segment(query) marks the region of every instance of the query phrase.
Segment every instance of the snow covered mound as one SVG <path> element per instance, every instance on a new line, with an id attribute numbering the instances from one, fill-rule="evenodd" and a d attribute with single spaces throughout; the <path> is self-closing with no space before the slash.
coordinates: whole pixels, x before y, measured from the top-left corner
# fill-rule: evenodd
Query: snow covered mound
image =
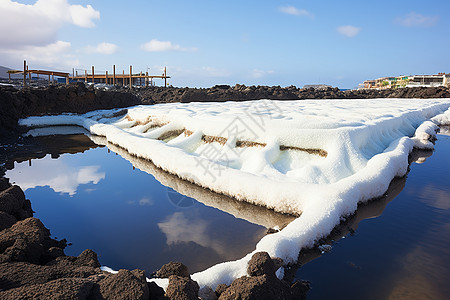
<path id="1" fill-rule="evenodd" d="M 20 124 L 30 126 L 59 125 L 80 125 L 96 135 L 105 136 L 108 141 L 125 149 L 131 154 L 151 160 L 157 166 L 182 178 L 217 192 L 279 211 L 300 216 L 278 233 L 266 236 L 258 243 L 256 251 L 267 251 L 270 255 L 283 258 L 286 263 L 296 261 L 300 248 L 312 246 L 316 240 L 328 234 L 340 221 L 341 217 L 355 211 L 358 203 L 383 195 L 393 177 L 405 175 L 408 164 L 408 155 L 414 146 L 431 150 L 434 145 L 430 142 L 436 133 L 438 123 L 450 120 L 446 111 L 450 106 L 450 99 L 375 99 L 369 100 L 254 101 L 215 103 L 178 103 L 133 107 L 126 110 L 97 111 L 82 115 L 69 115 L 34 117 L 21 120 Z M 200 284 L 214 286 L 219 283 L 230 283 L 232 279 L 245 274 L 246 263 L 251 258 L 251 253 L 239 261 L 220 264 L 193 276 Z"/>

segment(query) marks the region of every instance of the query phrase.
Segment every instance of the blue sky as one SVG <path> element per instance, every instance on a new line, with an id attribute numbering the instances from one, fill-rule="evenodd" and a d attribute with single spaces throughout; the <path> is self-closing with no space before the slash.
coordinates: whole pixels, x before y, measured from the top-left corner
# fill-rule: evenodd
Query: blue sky
<path id="1" fill-rule="evenodd" d="M 292 84 L 300 87 L 306 84 L 323 83 L 350 89 L 366 79 L 392 75 L 450 72 L 450 1 L 418 1 L 270 1 L 104 1 L 58 0 L 22 1 L 0 0 L 0 28 L 4 28 L 0 34 L 0 65 L 19 69 L 26 57 L 30 67 L 70 71 L 74 68 L 90 70 L 93 64 L 98 71 L 111 71 L 114 63 L 118 71 L 127 70 L 133 64 L 133 70 L 160 74 L 162 67 L 167 66 L 170 84 L 177 86 L 190 86 L 205 87 L 217 84 L 276 85 L 287 86 Z"/>

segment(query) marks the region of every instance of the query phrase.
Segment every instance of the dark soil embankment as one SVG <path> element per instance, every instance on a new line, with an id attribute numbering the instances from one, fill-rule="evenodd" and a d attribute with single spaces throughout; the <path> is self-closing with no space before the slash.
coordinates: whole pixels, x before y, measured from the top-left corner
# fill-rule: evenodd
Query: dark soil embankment
<path id="1" fill-rule="evenodd" d="M 71 113 L 83 113 L 94 110 L 126 107 L 141 104 L 148 104 L 182 102 L 210 102 L 239 101 L 263 99 L 284 100 L 317 99 L 350 99 L 389 98 L 450 98 L 450 89 L 442 87 L 430 88 L 411 88 L 380 90 L 355 90 L 341 91 L 337 88 L 299 88 L 292 86 L 283 88 L 278 86 L 254 86 L 236 85 L 232 87 L 225 85 L 219 85 L 209 88 L 196 88 L 154 87 L 131 89 L 120 87 L 106 91 L 85 87 L 84 83 L 76 83 L 66 86 L 52 86 L 44 88 L 26 89 L 18 90 L 12 87 L 0 87 L 0 138 L 5 136 L 17 130 L 17 121 L 21 118 L 36 115 Z"/>
<path id="2" fill-rule="evenodd" d="M 17 129 L 17 121 L 22 118 L 34 115 L 39 115 L 69 113 L 85 113 L 93 110 L 125 107 L 140 104 L 140 99 L 131 93 L 125 91 L 103 91 L 85 87 L 84 83 L 65 86 L 50 86 L 45 88 L 33 89 L 26 89 L 18 90 L 12 87 L 0 87 L 0 138 L 9 134 Z"/>
<path id="3" fill-rule="evenodd" d="M 254 86 L 236 85 L 232 87 L 225 85 L 220 85 L 209 88 L 175 88 L 151 87 L 133 91 L 141 100 L 143 104 L 148 104 L 178 102 L 215 102 L 265 99 L 280 100 L 323 99 L 351 99 L 396 98 L 450 98 L 450 89 L 445 87 L 427 88 L 412 88 L 377 90 L 352 90 L 342 91 L 337 88 L 299 88 L 292 86 L 283 88 L 278 86 Z"/>

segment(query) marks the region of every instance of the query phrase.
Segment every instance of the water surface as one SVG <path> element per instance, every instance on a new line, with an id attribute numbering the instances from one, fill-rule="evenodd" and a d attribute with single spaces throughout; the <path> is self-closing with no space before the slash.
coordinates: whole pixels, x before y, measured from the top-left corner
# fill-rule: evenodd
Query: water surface
<path id="1" fill-rule="evenodd" d="M 24 162 L 14 163 L 12 170 L 7 171 L 6 177 L 23 188 L 27 198 L 31 200 L 33 209 L 54 237 L 67 239 L 72 245 L 65 249 L 67 255 L 77 255 L 87 248 L 91 248 L 98 253 L 100 262 L 114 269 L 125 268 L 129 269 L 138 268 L 145 269 L 149 274 L 170 261 L 181 261 L 187 265 L 191 272 L 199 271 L 220 262 L 238 259 L 252 251 L 257 243 L 265 234 L 268 227 L 282 225 L 293 219 L 289 216 L 285 216 L 224 197 L 183 181 L 154 167 L 150 162 L 131 156 L 119 148 L 109 145 L 115 152 L 105 147 L 92 148 L 81 153 L 43 155 L 38 159 L 29 159 L 23 158 Z M 38 143 L 54 146 L 67 139 L 87 143 L 87 137 L 82 135 L 39 137 L 34 140 Z M 208 206 L 190 197 L 192 195 L 204 201 Z M 119 150 L 129 161 L 117 154 Z"/>
<path id="2" fill-rule="evenodd" d="M 345 237 L 332 245 L 332 250 L 322 256 L 307 263 L 297 271 L 296 277 L 311 281 L 312 290 L 309 292 L 308 299 L 449 299 L 450 291 L 450 211 L 450 155 L 450 136 L 438 135 L 434 153 L 425 160 L 426 152 L 418 162 L 410 166 L 411 170 L 403 184 L 405 188 L 393 199 L 383 203 L 384 198 L 370 205 L 382 204 L 381 211 L 372 215 L 378 217 L 364 220 L 354 227 L 354 233 L 345 235 Z"/>
<path id="3" fill-rule="evenodd" d="M 246 204 L 211 192 L 186 182 L 158 169 L 150 162 L 138 158 L 98 137 L 91 137 L 97 144 L 92 143 L 85 135 L 38 137 L 32 143 L 45 145 L 45 151 L 40 150 L 33 156 L 22 154 L 18 163 L 8 164 L 7 177 L 21 186 L 30 200 L 37 215 L 51 231 L 53 237 L 65 238 L 73 244 L 66 249 L 67 255 L 77 255 L 88 247 L 99 253 L 100 262 L 113 268 L 139 268 L 152 272 L 168 261 L 177 260 L 186 263 L 192 273 L 224 261 L 238 259 L 251 252 L 269 227 L 282 226 L 293 219 L 265 209 Z M 448 299 L 450 274 L 450 201 L 449 170 L 450 136 L 439 135 L 435 153 L 415 151 L 412 156 L 411 172 L 404 178 L 395 179 L 384 197 L 359 207 L 355 215 L 323 242 L 332 245 L 331 252 L 311 252 L 301 256 L 302 267 L 296 272 L 295 277 L 310 281 L 312 288 L 307 299 Z"/>

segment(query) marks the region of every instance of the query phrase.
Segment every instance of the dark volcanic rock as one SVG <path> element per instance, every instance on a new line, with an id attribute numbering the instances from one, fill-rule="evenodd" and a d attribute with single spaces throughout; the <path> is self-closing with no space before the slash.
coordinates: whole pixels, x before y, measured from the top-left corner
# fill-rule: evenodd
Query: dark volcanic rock
<path id="1" fill-rule="evenodd" d="M 185 265 L 179 262 L 169 262 L 161 267 L 156 273 L 156 276 L 160 278 L 168 278 L 172 275 L 174 275 L 182 277 L 190 277 L 188 269 Z"/>
<path id="2" fill-rule="evenodd" d="M 198 287 L 198 283 L 187 277 L 182 277 L 174 275 L 169 276 L 169 284 L 166 290 L 166 294 L 170 299 L 177 300 L 198 300 L 199 285 Z"/>
<path id="3" fill-rule="evenodd" d="M 17 219 L 11 215 L 8 214 L 2 211 L 0 211 L 0 231 L 2 231 L 2 230 L 10 227 L 14 224 L 16 223 Z"/>
<path id="4" fill-rule="evenodd" d="M 3 177 L 4 178 L 0 178 L 0 191 L 2 191 L 6 189 L 12 185 L 10 184 L 8 179 Z"/>
<path id="5" fill-rule="evenodd" d="M 199 298 L 203 300 L 217 300 L 218 298 L 218 297 L 214 291 L 208 286 L 204 286 L 206 287 L 201 288 L 198 293 L 198 298 Z"/>
<path id="6" fill-rule="evenodd" d="M 9 228 L 3 230 L 0 239 L 0 262 L 11 261 L 27 261 L 38 264 L 41 262 L 41 257 L 45 251 L 43 244 L 44 240 L 49 239 L 50 232 L 44 226 L 39 219 L 33 218 L 28 218 L 15 224 Z"/>
<path id="7" fill-rule="evenodd" d="M 90 294 L 94 284 L 92 281 L 81 278 L 62 278 L 45 283 L 32 285 L 27 285 L 1 292 L 0 293 L 0 298 L 3 299 L 73 299 L 87 299 Z"/>
<path id="8" fill-rule="evenodd" d="M 122 269 L 116 274 L 109 276 L 99 282 L 100 289 L 99 289 L 101 296 L 105 299 L 149 299 L 149 291 L 148 286 L 146 281 L 145 272 L 141 270 L 137 270 L 130 271 Z"/>
<path id="9" fill-rule="evenodd" d="M 33 214 L 31 209 L 31 205 L 29 201 L 25 199 L 25 196 L 22 190 L 17 186 L 11 186 L 6 189 L 0 192 L 0 210 L 15 217 L 16 219 L 21 220 L 32 216 Z"/>
<path id="10" fill-rule="evenodd" d="M 294 299 L 289 286 L 275 277 L 266 275 L 261 275 L 263 276 L 251 277 L 244 276 L 235 280 L 219 297 L 220 300 L 231 299 L 242 299 L 275 300 L 279 299 L 281 300 Z"/>
<path id="11" fill-rule="evenodd" d="M 93 251 L 90 249 L 86 249 L 76 258 L 75 263 L 76 265 L 83 266 L 87 266 L 95 268 L 97 268 L 101 266 L 98 260 L 97 254 Z"/>
<path id="12" fill-rule="evenodd" d="M 282 260 L 278 258 L 271 259 L 267 252 L 259 252 L 254 254 L 248 264 L 247 272 L 251 277 L 244 276 L 233 281 L 229 287 L 223 286 L 215 292 L 220 295 L 219 299 L 304 299 L 309 288 L 308 284 L 303 282 L 295 283 L 291 288 L 287 282 L 278 279 L 275 275 L 276 269 L 281 266 Z"/>
<path id="13" fill-rule="evenodd" d="M 148 282 L 149 293 L 150 299 L 158 299 L 162 298 L 165 294 L 165 293 L 164 289 L 160 287 L 154 282 Z"/>
<path id="14" fill-rule="evenodd" d="M 254 254 L 249 262 L 247 267 L 247 271 L 248 275 L 253 276 L 260 276 L 262 275 L 275 276 L 276 268 L 275 270 L 275 265 L 273 261 L 267 252 L 258 252 Z"/>
<path id="15" fill-rule="evenodd" d="M 103 273 L 98 269 L 82 266 L 84 267 L 75 266 L 64 261 L 60 261 L 52 265 L 38 265 L 26 262 L 8 262 L 0 264 L 0 289 L 5 290 L 26 285 L 30 285 L 43 284 L 59 278 L 87 278 L 94 275 L 100 275 Z"/>
<path id="16" fill-rule="evenodd" d="M 300 280 L 301 281 L 295 281 L 291 286 L 291 291 L 293 298 L 293 299 L 300 300 L 305 300 L 307 299 L 306 295 L 310 288 L 310 285 L 308 281 L 304 281 Z"/>
<path id="17" fill-rule="evenodd" d="M 219 284 L 216 288 L 215 292 L 218 297 L 220 297 L 220 295 L 230 286 L 228 286 L 225 284 Z"/>

